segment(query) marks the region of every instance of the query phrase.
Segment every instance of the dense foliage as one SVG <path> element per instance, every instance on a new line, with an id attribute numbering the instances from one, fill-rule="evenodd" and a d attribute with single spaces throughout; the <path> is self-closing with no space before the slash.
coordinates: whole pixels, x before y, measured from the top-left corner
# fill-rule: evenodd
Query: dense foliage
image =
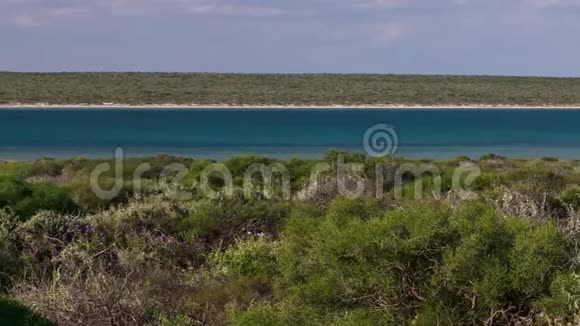
<path id="1" fill-rule="evenodd" d="M 539 160 L 512 160 L 492 155 L 471 162 L 467 157 L 444 161 L 413 161 L 397 158 L 380 160 L 357 154 L 345 154 L 345 161 L 365 164 L 356 176 L 375 186 L 357 199 L 341 196 L 333 177 L 337 152 L 330 152 L 322 160 L 278 160 L 252 156 L 235 157 L 222 162 L 232 173 L 235 190 L 232 196 L 206 197 L 193 186 L 205 167 L 213 161 L 176 158 L 166 156 L 128 161 L 123 174 L 130 177 L 139 163 L 148 162 L 153 168 L 143 176 L 141 193 L 134 193 L 134 181 L 126 181 L 118 197 L 111 199 L 98 199 L 87 184 L 91 170 L 102 161 L 78 159 L 0 162 L 0 285 L 4 295 L 0 302 L 1 324 L 64 325 L 437 325 L 507 324 L 571 325 L 580 323 L 580 272 L 578 268 L 580 188 L 577 161 Z M 280 163 L 288 167 L 293 197 L 285 199 L 280 195 L 245 197 L 242 191 L 244 169 L 256 162 L 265 164 Z M 383 197 L 376 197 L 376 164 L 380 162 L 384 172 L 393 171 L 405 164 L 433 164 L 441 173 L 442 195 L 434 195 L 435 177 L 431 174 L 404 177 L 403 189 L 397 189 L 390 173 L 381 174 Z M 188 167 L 188 173 L 174 186 L 191 192 L 193 197 L 177 199 L 162 175 L 162 166 L 178 162 Z M 453 171 L 468 162 L 480 166 L 481 174 L 458 189 L 452 180 Z M 313 165 L 326 162 L 332 167 L 308 197 L 304 195 Z M 216 175 L 209 181 L 216 190 L 225 183 Z M 422 182 L 421 196 L 417 196 L 414 180 Z M 99 180 L 104 185 L 112 184 L 112 175 Z"/>
<path id="2" fill-rule="evenodd" d="M 358 75 L 314 74 L 294 75 L 272 74 L 220 74 L 198 73 L 189 74 L 165 73 L 9 73 L 0 73 L 0 104 L 34 104 L 38 103 L 57 104 L 97 104 L 110 103 L 140 105 L 154 104 L 209 105 L 389 105 L 475 105 L 479 104 L 502 105 L 580 105 L 580 79 L 560 78 L 461 76 L 379 75 Z"/>

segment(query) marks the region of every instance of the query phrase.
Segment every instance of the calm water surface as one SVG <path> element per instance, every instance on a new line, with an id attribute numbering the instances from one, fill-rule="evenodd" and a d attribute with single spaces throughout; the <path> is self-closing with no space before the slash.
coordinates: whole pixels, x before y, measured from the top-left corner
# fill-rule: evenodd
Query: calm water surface
<path id="1" fill-rule="evenodd" d="M 43 157 L 65 157 L 74 156 L 97 157 L 111 157 L 115 147 L 120 146 L 131 156 L 166 154 L 219 159 L 242 153 L 253 153 L 278 157 L 317 157 L 332 148 L 363 152 L 362 140 L 365 131 L 373 125 L 384 123 L 394 126 L 400 139 L 397 155 L 426 158 L 450 158 L 464 155 L 476 157 L 489 152 L 507 156 L 532 158 L 551 156 L 569 159 L 580 159 L 580 110 L 437 110 L 323 109 L 279 109 L 275 110 L 259 109 L 115 109 L 0 109 L 0 159 L 31 159 Z"/>

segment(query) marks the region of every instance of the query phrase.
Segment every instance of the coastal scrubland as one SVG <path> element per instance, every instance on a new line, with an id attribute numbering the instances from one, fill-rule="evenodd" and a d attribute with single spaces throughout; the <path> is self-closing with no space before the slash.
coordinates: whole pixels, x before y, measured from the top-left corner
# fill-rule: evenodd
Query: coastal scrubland
<path id="1" fill-rule="evenodd" d="M 580 106 L 580 78 L 504 77 L 482 76 L 452 76 L 353 74 L 226 74 L 200 73 L 15 73 L 5 72 L 0 74 L 0 104 L 7 105 L 25 104 L 84 105 L 122 104 L 127 105 L 215 105 L 234 106 L 238 105 L 322 106 L 340 105 L 345 106 L 367 105 L 372 106 L 409 105 L 433 106 L 466 105 L 561 106 Z"/>
<path id="2" fill-rule="evenodd" d="M 126 176 L 116 197 L 99 198 L 88 184 L 91 173 L 102 161 L 79 158 L 0 163 L 0 285 L 4 296 L 0 303 L 0 320 L 3 324 L 60 325 L 477 325 L 571 325 L 580 322 L 579 222 L 580 196 L 578 161 L 561 161 L 550 157 L 539 160 L 514 160 L 489 154 L 475 161 L 466 157 L 443 161 L 413 160 L 398 158 L 377 159 L 358 154 L 331 151 L 319 160 L 279 160 L 254 156 L 238 156 L 221 162 L 165 156 L 128 160 L 119 176 Z M 259 195 L 266 183 L 258 174 L 252 180 L 256 185 L 254 196 L 242 193 L 244 171 L 255 163 L 284 165 L 288 171 L 291 197 L 279 192 Z M 363 164 L 348 180 L 360 180 L 371 189 L 354 198 L 340 194 L 337 178 L 337 156 L 346 162 Z M 204 195 L 197 186 L 204 169 L 219 162 L 231 172 L 234 188 L 230 194 L 222 192 L 225 180 L 213 174 L 206 180 L 214 195 Z M 441 173 L 402 175 L 402 183 L 394 183 L 395 170 L 406 165 L 429 165 Z M 458 188 L 454 170 L 468 166 L 480 169 Z M 319 163 L 327 163 L 329 167 L 312 189 L 311 170 Z M 188 169 L 176 179 L 162 170 L 173 163 Z M 101 176 L 98 183 L 107 189 L 115 183 L 112 171 Z M 148 163 L 150 168 L 137 179 L 131 179 L 138 165 Z M 175 191 L 188 192 L 190 197 L 175 196 Z"/>

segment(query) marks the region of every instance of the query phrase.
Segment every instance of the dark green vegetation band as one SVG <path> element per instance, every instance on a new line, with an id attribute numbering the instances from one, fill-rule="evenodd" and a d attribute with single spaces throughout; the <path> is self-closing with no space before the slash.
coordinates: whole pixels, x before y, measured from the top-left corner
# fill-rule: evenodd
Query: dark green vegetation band
<path id="1" fill-rule="evenodd" d="M 59 104 L 98 104 L 109 103 L 139 105 L 166 104 L 197 105 L 419 105 L 469 105 L 580 106 L 580 78 L 493 77 L 473 76 L 366 75 L 305 74 L 301 75 L 266 74 L 150 73 L 0 73 L 0 104 L 34 104 L 38 103 Z"/>

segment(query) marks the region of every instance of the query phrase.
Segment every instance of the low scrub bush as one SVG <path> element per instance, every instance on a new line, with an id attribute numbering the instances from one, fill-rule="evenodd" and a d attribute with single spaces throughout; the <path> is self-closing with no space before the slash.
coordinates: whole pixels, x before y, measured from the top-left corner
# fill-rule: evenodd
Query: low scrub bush
<path id="1" fill-rule="evenodd" d="M 536 302 L 550 296 L 550 286 L 558 274 L 569 262 L 571 247 L 553 222 L 535 222 L 517 217 L 499 218 L 494 208 L 482 203 L 467 203 L 461 210 L 455 212 L 444 206 L 425 204 L 389 211 L 382 217 L 349 219 L 338 224 L 332 219 L 321 221 L 305 218 L 292 219 L 286 230 L 287 235 L 280 250 L 279 302 L 271 306 L 258 304 L 244 313 L 235 314 L 234 320 L 241 325 L 260 320 L 290 325 L 289 320 L 300 319 L 303 312 L 284 311 L 286 306 L 301 305 L 324 316 L 318 324 L 340 320 L 340 324 L 381 322 L 400 323 L 416 318 L 422 324 L 432 324 L 438 321 L 448 324 L 480 324 L 492 321 L 512 323 L 522 318 L 534 318 Z"/>
<path id="2" fill-rule="evenodd" d="M 268 280 L 274 277 L 278 274 L 278 263 L 277 265 L 279 243 L 267 240 L 262 237 L 260 238 L 240 241 L 224 251 L 217 251 L 211 254 L 208 260 L 210 265 L 216 274 L 231 278 L 234 277 L 253 277 Z"/>
<path id="3" fill-rule="evenodd" d="M 457 160 L 429 162 L 442 171 L 440 199 L 431 195 L 438 188 L 436 175 L 422 175 L 424 185 L 421 200 L 415 197 L 413 175 L 404 177 L 403 198 L 394 197 L 393 179 L 385 176 L 383 199 L 367 190 L 360 199 L 341 196 L 331 173 L 321 176 L 321 190 L 286 199 L 244 198 L 239 190 L 241 179 L 237 176 L 237 191 L 233 197 L 206 198 L 194 191 L 193 199 L 175 200 L 158 181 L 162 165 L 174 161 L 170 156 L 153 159 L 154 169 L 143 178 L 144 191 L 137 195 L 128 181 L 118 197 L 112 200 L 100 200 L 91 193 L 87 174 L 99 161 L 77 159 L 0 164 L 0 288 L 8 300 L 0 302 L 0 322 L 48 325 L 50 319 L 61 325 L 386 325 L 402 324 L 433 325 L 511 324 L 570 325 L 579 323 L 578 236 L 579 193 L 576 163 L 568 161 L 514 160 L 496 157 L 471 162 L 481 166 L 481 175 L 465 187 L 477 201 L 453 195 L 453 169 L 462 164 Z M 375 158 L 335 151 L 328 154 L 325 161 L 345 155 L 346 161 L 364 164 L 363 172 L 349 181 L 373 182 Z M 291 180 L 293 189 L 300 190 L 309 180 L 307 168 L 322 160 L 289 160 L 289 170 L 298 172 Z M 243 155 L 224 162 L 238 172 L 255 163 L 270 164 L 279 160 Z M 185 183 L 191 183 L 211 161 L 176 159 L 177 163 L 191 165 Z M 418 162 L 390 157 L 382 167 L 391 174 L 401 164 Z M 145 162 L 140 159 L 128 160 L 124 174 L 131 175 L 131 168 Z M 104 187 L 114 179 L 106 176 L 101 181 Z"/>

